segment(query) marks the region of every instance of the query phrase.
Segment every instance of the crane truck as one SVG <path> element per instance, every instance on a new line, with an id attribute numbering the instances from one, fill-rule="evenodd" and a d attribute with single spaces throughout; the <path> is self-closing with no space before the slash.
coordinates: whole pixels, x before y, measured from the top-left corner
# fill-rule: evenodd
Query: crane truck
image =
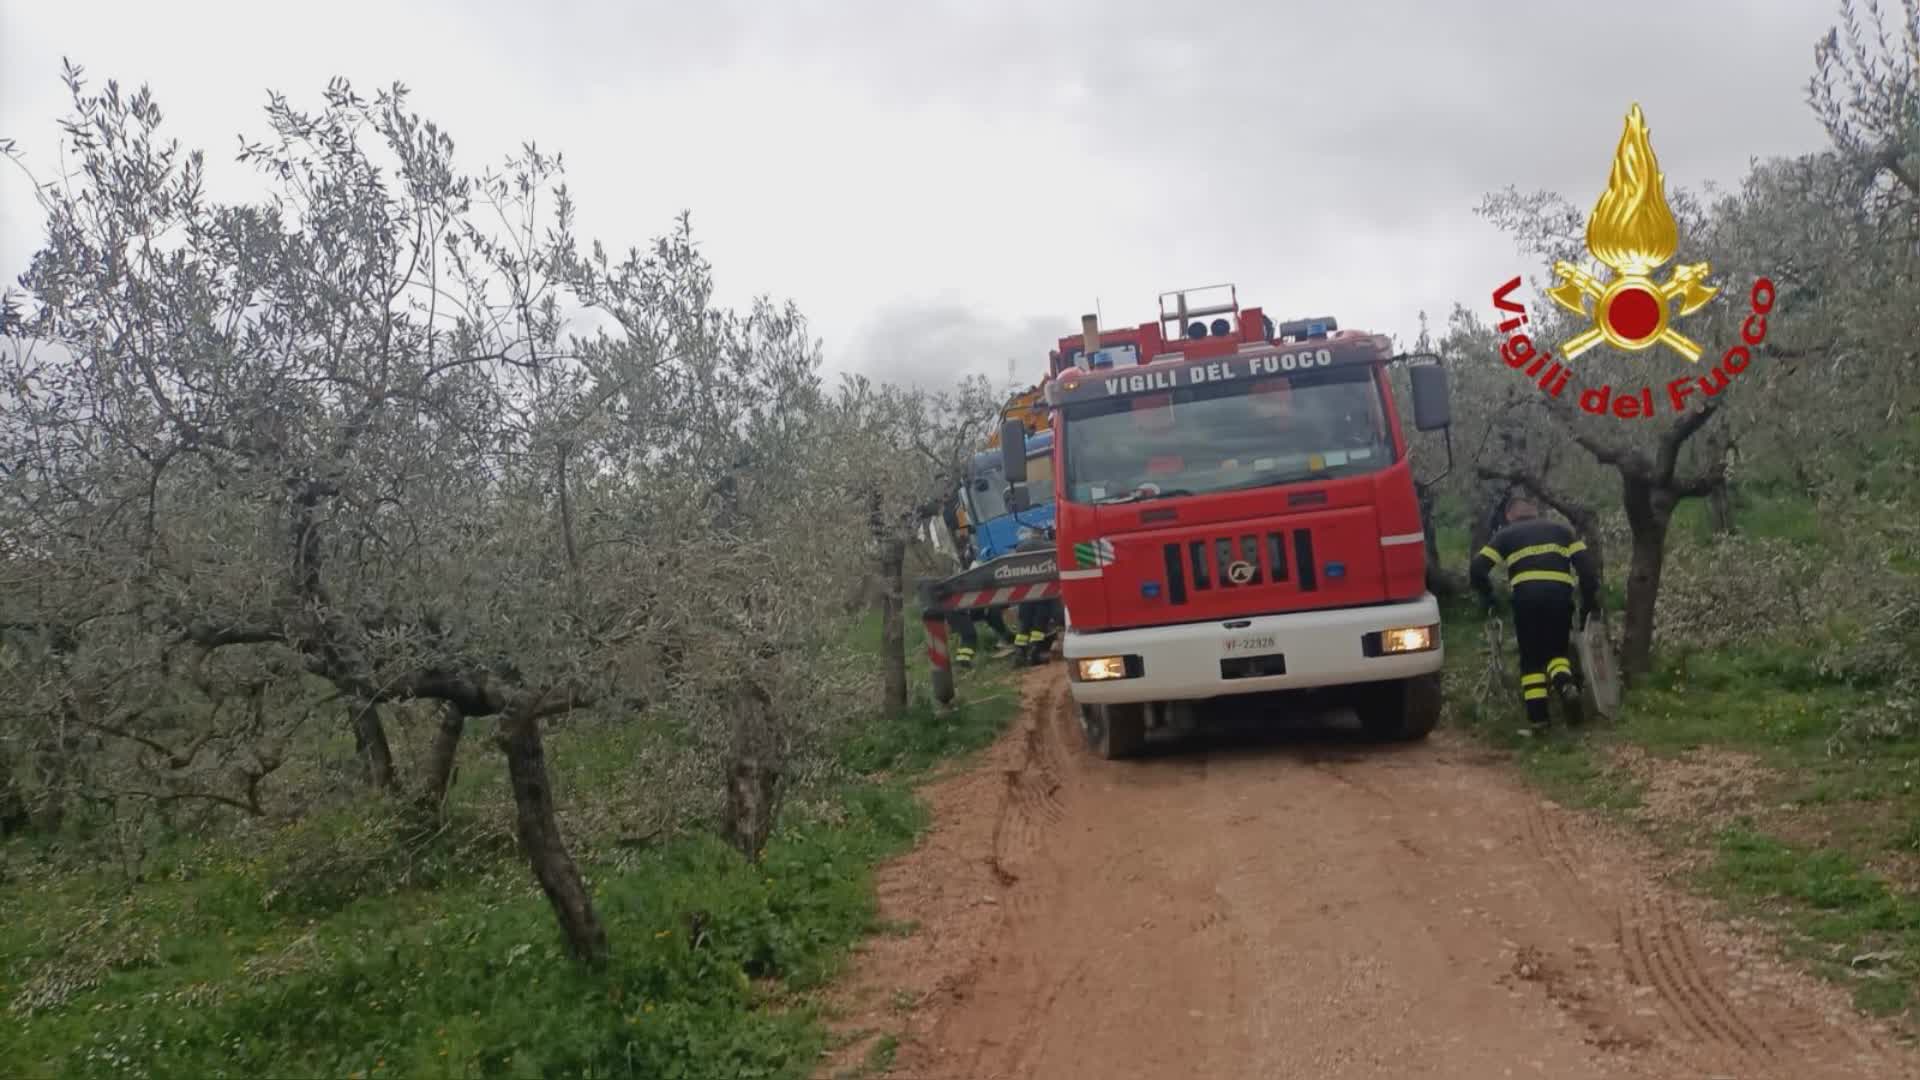
<path id="1" fill-rule="evenodd" d="M 937 629 L 935 616 L 926 617 L 929 631 L 940 635 L 935 671 L 935 693 L 943 702 L 950 700 L 952 683 L 945 661 L 946 615 L 999 610 L 1023 603 L 1042 602 L 1057 606 L 1057 580 L 1034 581 L 1035 587 L 1002 592 L 1007 555 L 1031 554 L 1035 536 L 1050 540 L 1053 522 L 1050 484 L 1043 501 L 1013 509 L 1008 506 L 1005 458 L 1001 442 L 1007 427 L 1017 423 L 1022 429 L 1024 466 L 1019 470 L 1029 483 L 1042 482 L 1051 466 L 1051 432 L 1047 427 L 1043 382 L 1011 396 L 983 449 L 974 453 L 949 503 L 948 519 L 929 523 L 934 544 L 969 569 L 943 583 L 946 604 L 940 608 Z M 986 588 L 964 588 L 968 582 L 994 585 Z M 1049 646 L 1043 642 L 1034 655 L 1040 656 Z"/>
<path id="2" fill-rule="evenodd" d="M 1065 607 L 1064 658 L 1086 740 L 1103 757 L 1137 754 L 1153 730 L 1185 726 L 1202 702 L 1245 695 L 1340 697 L 1355 708 L 1366 731 L 1390 739 L 1423 739 L 1438 719 L 1444 651 L 1437 600 L 1426 588 L 1426 529 L 1388 372 L 1408 366 L 1416 429 L 1445 432 L 1451 422 L 1445 370 L 1432 355 L 1395 356 L 1384 336 L 1341 330 L 1331 316 L 1276 323 L 1257 307 L 1241 308 L 1231 285 L 1227 302 L 1192 307 L 1187 291 L 1162 295 L 1160 321 L 1103 331 L 1092 314 L 1051 353 L 1045 392 L 1050 418 L 1054 548 L 1004 556 L 942 583 L 921 586 L 938 697 L 945 638 L 936 639 L 931 616 L 967 598 L 1043 588 L 1055 590 Z M 1029 506 L 1025 426 L 1009 421 L 1001 433 L 1010 508 Z"/>

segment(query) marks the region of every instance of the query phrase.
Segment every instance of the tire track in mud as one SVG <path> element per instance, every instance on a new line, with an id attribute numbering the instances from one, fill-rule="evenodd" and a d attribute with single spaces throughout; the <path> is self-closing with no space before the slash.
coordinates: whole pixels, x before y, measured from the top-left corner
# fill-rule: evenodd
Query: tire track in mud
<path id="1" fill-rule="evenodd" d="M 1090 964 L 1083 957 L 1057 977 L 1047 981 L 1034 997 L 1035 1007 L 1004 1049 L 1004 1067 L 987 1075 L 1030 1075 L 1038 1061 L 1042 1060 L 1052 1041 L 1050 1029 L 1043 1021 L 1056 1007 L 1062 994 L 1083 981 Z"/>
<path id="2" fill-rule="evenodd" d="M 1740 1015 L 1701 963 L 1694 945 L 1670 899 L 1656 895 L 1635 897 L 1619 914 L 1617 936 L 1628 978 L 1634 985 L 1653 988 L 1662 1006 L 1660 1013 L 1668 1031 L 1684 1043 L 1707 1044 L 1735 1054 L 1747 1067 L 1764 1069 L 1776 1058 L 1775 1046 Z"/>
<path id="3" fill-rule="evenodd" d="M 1019 730 L 1014 734 L 1021 748 L 1016 764 L 1003 770 L 1004 782 L 988 862 L 1002 889 L 1001 940 L 1016 940 L 1042 917 L 1049 897 L 1057 896 L 1060 885 L 1056 868 L 1043 858 L 1047 835 L 1066 820 L 1070 812 L 1068 783 L 1078 769 L 1064 724 L 1072 710 L 1065 685 L 1050 673 L 1030 672 L 1024 682 L 1025 696 Z M 1041 964 L 1036 956 L 1008 956 L 1000 975 L 1021 988 L 1020 997 L 1033 1004 L 1010 1028 L 976 1045 L 954 1077 L 1024 1075 L 1047 1050 L 1050 1033 L 1045 1021 L 1063 994 L 1084 977 L 1088 962 L 1084 957 L 1064 967 Z"/>
<path id="4" fill-rule="evenodd" d="M 1303 760 L 1314 772 L 1375 799 L 1388 806 L 1392 806 L 1396 801 L 1394 795 L 1388 790 L 1349 774 L 1349 772 L 1339 767 L 1349 759 L 1309 755 Z"/>
<path id="5" fill-rule="evenodd" d="M 1615 912 L 1608 910 L 1583 869 L 1584 859 L 1579 844 L 1567 831 L 1561 811 L 1542 802 L 1529 808 L 1524 817 L 1523 830 L 1527 850 L 1550 869 L 1555 884 L 1571 906 L 1584 914 L 1595 916 L 1613 916 Z"/>
<path id="6" fill-rule="evenodd" d="M 1046 672 L 1031 672 L 1023 683 L 1024 698 L 1019 730 L 1012 734 L 1021 748 L 1014 764 L 1003 769 L 1003 790 L 998 800 L 992 840 L 985 862 L 1000 888 L 1003 936 L 1032 923 L 1058 887 L 1058 868 L 1042 857 L 1047 834 L 1065 822 L 1069 814 L 1070 784 L 1074 770 L 1070 747 L 1065 746 L 1058 718 L 1067 704 L 1065 683 Z"/>
<path id="7" fill-rule="evenodd" d="M 1039 851 L 1041 833 L 1048 824 L 1060 821 L 1065 813 L 1058 757 L 1050 750 L 1046 728 L 1055 708 L 1060 687 L 1051 683 L 1035 687 L 1030 683 L 1022 708 L 1020 737 L 1023 749 L 1016 763 L 1003 771 L 1004 790 L 997 801 L 996 818 L 987 859 L 992 872 L 1001 885 L 1010 888 L 1020 881 L 1019 867 Z"/>
<path id="8" fill-rule="evenodd" d="M 1612 927 L 1622 972 L 1631 986 L 1651 990 L 1656 1001 L 1651 1026 L 1666 1036 L 1668 1051 L 1686 1056 L 1686 1050 L 1711 1047 L 1734 1055 L 1747 1068 L 1763 1069 L 1776 1058 L 1776 1044 L 1745 1019 L 1703 963 L 1672 899 L 1657 891 L 1616 899 L 1609 888 L 1589 874 L 1583 843 L 1568 831 L 1569 812 L 1543 802 L 1527 810 L 1523 825 L 1528 851 L 1550 870 L 1554 883 L 1570 907 L 1585 916 L 1605 919 Z M 1621 1033 L 1608 1032 L 1608 1040 Z"/>
<path id="9" fill-rule="evenodd" d="M 1068 811 L 1067 771 L 1056 740 L 1049 732 L 1063 688 L 1055 681 L 1031 672 L 1020 682 L 1021 711 L 1013 729 L 1002 736 L 1002 746 L 1013 752 L 1001 756 L 992 782 L 991 828 L 976 858 L 988 872 L 990 892 L 973 902 L 995 905 L 989 942 L 1013 940 L 1044 915 L 1045 898 L 1057 892 L 1059 884 L 1043 856 L 1047 831 L 1065 819 Z M 998 983 L 1010 979 L 1034 995 L 1059 993 L 1046 987 L 1047 968 L 1030 957 L 1001 955 L 991 946 L 938 988 L 948 1007 L 935 1017 L 924 1038 L 932 1045 L 943 1042 L 954 1014 L 975 996 L 983 981 Z M 942 1080 L 1005 1075 L 1007 1063 L 1038 1035 L 1038 1019 L 1030 1014 L 990 1039 L 979 1039 L 949 1060 L 924 1060 L 924 1053 L 909 1053 L 922 1059 L 893 1074 L 920 1080 Z"/>

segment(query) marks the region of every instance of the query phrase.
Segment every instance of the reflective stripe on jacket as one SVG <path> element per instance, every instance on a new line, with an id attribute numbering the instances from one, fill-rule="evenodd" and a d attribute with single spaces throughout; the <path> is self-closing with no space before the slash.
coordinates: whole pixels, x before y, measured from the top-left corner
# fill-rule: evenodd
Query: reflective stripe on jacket
<path id="1" fill-rule="evenodd" d="M 1593 558 L 1585 543 L 1566 525 L 1542 517 L 1510 524 L 1498 531 L 1473 557 L 1470 568 L 1471 586 L 1484 598 L 1491 600 L 1491 572 L 1495 566 L 1505 567 L 1511 587 L 1532 582 L 1550 582 L 1580 588 L 1583 601 L 1589 608 L 1596 606 L 1598 587 Z"/>

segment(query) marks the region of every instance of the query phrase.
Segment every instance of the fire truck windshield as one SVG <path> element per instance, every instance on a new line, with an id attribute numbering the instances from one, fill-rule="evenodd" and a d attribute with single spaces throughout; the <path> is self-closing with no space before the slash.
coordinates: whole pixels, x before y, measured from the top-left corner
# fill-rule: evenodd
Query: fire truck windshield
<path id="1" fill-rule="evenodd" d="M 1064 462 L 1067 498 L 1075 502 L 1098 502 L 1178 494 L 1195 494 L 1373 472 L 1393 464 L 1393 443 L 1386 424 L 1380 388 L 1370 367 L 1357 367 L 1206 384 L 1069 406 L 1065 418 Z"/>

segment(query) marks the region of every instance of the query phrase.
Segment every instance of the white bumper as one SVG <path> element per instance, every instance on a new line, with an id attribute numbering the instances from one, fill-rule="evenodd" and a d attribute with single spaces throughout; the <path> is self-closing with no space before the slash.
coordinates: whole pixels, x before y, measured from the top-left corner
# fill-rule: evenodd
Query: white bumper
<path id="1" fill-rule="evenodd" d="M 1074 660 L 1093 657 L 1137 656 L 1142 674 L 1133 678 L 1071 683 L 1073 700 L 1082 704 L 1193 700 L 1236 694 L 1330 686 L 1407 678 L 1439 671 L 1445 662 L 1437 600 L 1429 593 L 1410 603 L 1295 613 L 1130 630 L 1091 633 L 1068 630 L 1063 639 L 1063 654 L 1071 673 Z M 1434 648 L 1418 653 L 1367 656 L 1364 641 L 1368 633 L 1413 626 L 1434 626 Z M 1221 661 L 1276 654 L 1284 656 L 1284 674 L 1226 677 Z"/>

